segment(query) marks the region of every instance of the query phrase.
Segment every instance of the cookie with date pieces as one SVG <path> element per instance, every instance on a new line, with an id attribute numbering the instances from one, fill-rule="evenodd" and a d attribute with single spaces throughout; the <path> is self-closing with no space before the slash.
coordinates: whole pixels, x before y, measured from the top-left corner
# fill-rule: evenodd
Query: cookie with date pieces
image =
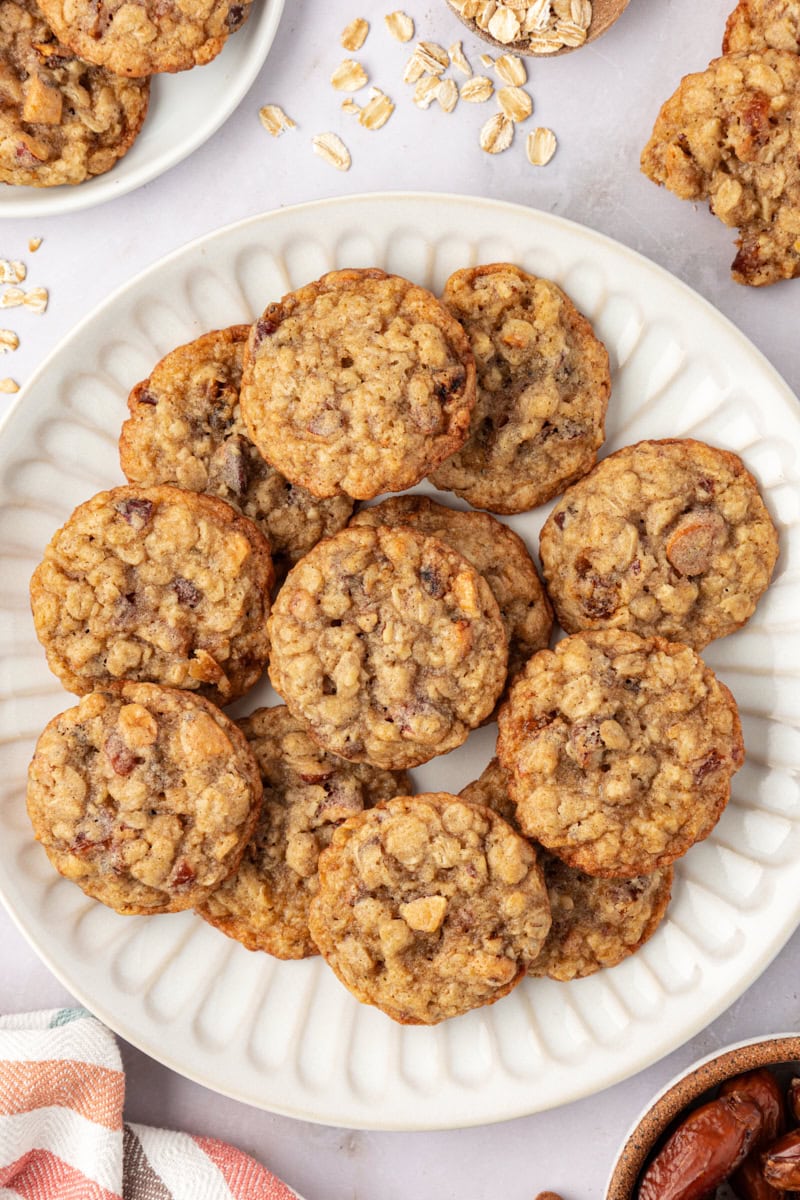
<path id="1" fill-rule="evenodd" d="M 344 822 L 319 860 L 320 888 L 310 907 L 310 929 L 317 946 L 342 983 L 363 1003 L 373 1004 L 399 1023 L 431 1025 L 502 998 L 521 981 L 530 962 L 537 956 L 550 927 L 549 903 L 534 849 L 491 809 L 464 803 L 446 792 L 394 798 Z"/>
<path id="2" fill-rule="evenodd" d="M 152 488 L 120 487 L 101 493 L 79 506 L 51 541 L 31 580 L 31 603 L 37 636 L 46 650 L 48 664 L 67 689 L 81 695 L 111 681 L 126 679 L 159 683 L 199 693 L 223 704 L 234 700 L 254 684 L 265 669 L 268 653 L 266 628 L 273 574 L 268 544 L 253 523 L 218 498 L 164 486 Z"/>
<path id="3" fill-rule="evenodd" d="M 573 867 L 603 878 L 644 876 L 667 866 L 710 833 L 729 800 L 731 778 L 745 760 L 741 726 L 734 697 L 689 646 L 618 630 L 576 634 L 535 655 L 514 683 L 498 717 L 497 755 L 506 774 L 519 828 Z"/>
<path id="4" fill-rule="evenodd" d="M 459 324 L 430 292 L 404 279 L 376 269 L 334 271 L 271 304 L 254 325 L 247 346 L 241 396 L 242 413 L 251 438 L 266 459 L 287 478 L 323 498 L 344 494 L 363 500 L 412 487 L 464 443 L 475 398 L 475 366 L 467 339 Z"/>
<path id="5" fill-rule="evenodd" d="M 0 99 L 0 181 L 8 184 L 41 187 L 77 184 L 108 171 L 128 152 L 140 131 L 149 106 L 149 79 L 124 79 L 103 68 L 90 65 L 59 41 L 32 0 L 2 0 L 0 7 L 0 72 L 3 84 Z"/>
<path id="6" fill-rule="evenodd" d="M 499 263 L 456 271 L 446 283 L 441 300 L 466 331 L 476 361 L 478 397 L 466 443 L 429 477 L 437 488 L 454 492 L 474 506 L 499 513 L 517 513 L 545 503 L 592 467 L 604 438 L 604 424 L 610 389 L 609 356 L 590 325 L 560 288 L 550 281 L 533 276 L 510 264 Z"/>
<path id="7" fill-rule="evenodd" d="M 250 441 L 240 413 L 239 400 L 244 346 L 251 327 L 241 324 L 208 333 L 171 351 L 156 365 L 149 377 L 135 386 L 128 399 L 130 417 L 123 425 L 120 440 L 120 462 L 129 483 L 147 487 L 164 484 L 217 495 L 255 522 L 267 539 L 279 579 L 319 540 L 343 528 L 352 513 L 353 502 L 343 494 L 324 501 L 288 481 L 270 466 Z"/>
<path id="8" fill-rule="evenodd" d="M 196 905 L 236 869 L 258 818 L 262 791 L 257 765 L 242 733 L 230 719 L 204 698 L 151 684 L 126 682 L 85 696 L 78 705 L 53 718 L 39 738 L 29 770 L 27 805 L 34 832 L 57 870 L 91 896 L 124 915 L 180 911 Z"/>
<path id="9" fill-rule="evenodd" d="M 329 845 L 335 830 L 344 820 L 384 800 L 409 792 L 409 780 L 405 773 L 392 773 L 364 764 L 351 763 L 324 752 L 309 735 L 304 725 L 282 706 L 261 709 L 238 722 L 258 763 L 264 790 L 264 800 L 259 821 L 237 871 L 207 898 L 197 911 L 208 922 L 247 947 L 285 959 L 301 958 L 319 953 L 308 932 L 308 906 L 318 889 L 318 861 L 321 851 Z"/>
<path id="10" fill-rule="evenodd" d="M 800 0 L 741 0 L 728 18 L 722 49 L 725 54 L 773 49 L 800 53 Z"/>
<path id="11" fill-rule="evenodd" d="M 306 723 L 313 738 L 331 753 L 391 770 L 408 769 L 455 748 L 491 713 L 506 681 L 508 643 L 497 603 L 487 582 L 463 557 L 441 541 L 406 527 L 351 527 L 318 544 L 291 572 L 275 600 L 268 626 L 271 648 L 270 679 L 292 713 Z"/>
<path id="12" fill-rule="evenodd" d="M 708 200 L 712 212 L 726 225 L 739 229 L 738 251 L 732 265 L 732 277 L 738 283 L 759 287 L 800 276 L 800 55 L 786 50 L 767 49 L 748 53 L 726 55 L 711 62 L 706 70 L 685 77 L 672 97 L 662 107 L 641 158 L 642 171 L 654 182 L 665 186 L 680 198 L 693 201 Z"/>
<path id="13" fill-rule="evenodd" d="M 667 439 L 628 446 L 604 459 L 587 477 L 571 487 L 554 508 L 540 532 L 540 552 L 543 572 L 558 619 L 565 630 L 623 628 L 685 642 L 699 650 L 713 640 L 736 631 L 751 617 L 772 576 L 778 553 L 778 535 L 754 479 L 737 455 L 690 439 Z"/>

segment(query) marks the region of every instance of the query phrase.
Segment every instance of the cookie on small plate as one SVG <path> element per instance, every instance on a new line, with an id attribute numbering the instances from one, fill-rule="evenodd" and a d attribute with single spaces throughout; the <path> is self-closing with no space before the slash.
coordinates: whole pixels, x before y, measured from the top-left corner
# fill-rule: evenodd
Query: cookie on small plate
<path id="1" fill-rule="evenodd" d="M 355 764 L 325 753 L 284 706 L 260 709 L 238 723 L 258 764 L 264 789 L 264 800 L 259 821 L 237 871 L 197 909 L 200 916 L 253 951 L 263 951 L 283 959 L 301 958 L 319 953 L 308 931 L 308 905 L 318 889 L 318 861 L 321 851 L 329 845 L 335 829 L 349 817 L 381 801 L 409 792 L 409 779 L 404 773 L 392 773 L 364 764 Z"/>
<path id="2" fill-rule="evenodd" d="M 164 486 L 148 489 L 124 486 L 101 493 L 79 506 L 53 538 L 31 580 L 31 601 L 35 627 L 51 668 L 68 690 L 83 694 L 111 681 L 125 679 L 154 682 L 198 692 L 222 704 L 234 700 L 256 682 L 266 666 L 268 647 L 266 628 L 273 571 L 267 543 L 254 524 L 217 498 Z"/>
<path id="3" fill-rule="evenodd" d="M 745 760 L 737 707 L 731 693 L 688 646 L 619 630 L 576 634 L 535 655 L 515 682 L 499 714 L 498 758 L 505 771 L 519 827 L 567 863 L 591 875 L 628 878 L 651 873 L 673 862 L 712 830 L 729 800 L 731 778 Z"/>
<path id="4" fill-rule="evenodd" d="M 39 738 L 29 772 L 27 805 L 34 832 L 58 871 L 96 899 L 123 914 L 172 912 L 196 906 L 236 868 L 259 815 L 262 790 L 257 766 L 243 735 L 229 718 L 202 697 L 145 683 L 123 683 L 84 697 L 79 705 L 53 718 Z"/>
<path id="5" fill-rule="evenodd" d="M 604 438 L 604 422 L 610 390 L 609 356 L 590 325 L 560 288 L 550 281 L 532 276 L 513 265 L 500 263 L 456 271 L 447 281 L 441 300 L 465 329 L 477 364 L 477 399 L 466 443 L 429 476 L 436 488 L 452 491 L 476 507 L 499 513 L 517 513 L 543 504 L 592 467 Z"/>
<path id="6" fill-rule="evenodd" d="M 402 1024 L 434 1024 L 499 999 L 514 988 L 540 950 L 550 926 L 549 904 L 535 850 L 495 812 L 443 792 L 394 798 L 346 821 L 335 833 L 329 848 L 319 857 L 320 888 L 310 907 L 311 936 L 342 983 L 362 1002 L 374 1005 Z"/>
<path id="7" fill-rule="evenodd" d="M 459 324 L 430 292 L 403 279 L 376 269 L 334 271 L 271 304 L 254 326 L 247 346 L 241 396 L 242 414 L 253 442 L 272 465 L 289 479 L 323 498 L 343 493 L 362 500 L 412 487 L 464 442 L 475 400 L 475 367 L 467 339 Z"/>
<path id="8" fill-rule="evenodd" d="M 82 183 L 87 178 L 105 173 L 128 151 L 139 133 L 149 106 L 149 79 L 124 79 L 100 67 L 89 65 L 57 40 L 32 0 L 2 0 L 0 7 L 0 71 L 3 80 L 0 101 L 0 181 L 8 184 L 43 187 Z"/>
<path id="9" fill-rule="evenodd" d="M 728 18 L 723 44 L 724 54 L 764 50 L 768 48 L 800 53 L 800 0 L 741 0 Z"/>
<path id="10" fill-rule="evenodd" d="M 168 353 L 145 380 L 135 386 L 127 400 L 131 415 L 123 425 L 120 440 L 121 467 L 129 482 L 147 487 L 166 484 L 219 496 L 249 517 L 266 536 L 279 579 L 319 540 L 343 527 L 352 513 L 353 502 L 343 494 L 324 501 L 283 478 L 252 445 L 240 415 L 239 402 L 244 346 L 251 327 L 241 324 L 209 333 Z"/>

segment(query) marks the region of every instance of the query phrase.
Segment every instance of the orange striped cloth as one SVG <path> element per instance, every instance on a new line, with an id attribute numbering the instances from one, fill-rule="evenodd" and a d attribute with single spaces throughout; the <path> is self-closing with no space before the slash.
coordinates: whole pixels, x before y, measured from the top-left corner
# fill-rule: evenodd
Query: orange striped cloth
<path id="1" fill-rule="evenodd" d="M 0 1017 L 0 1200 L 160 1200 L 296 1200 L 296 1194 L 252 1158 L 225 1143 L 212 1139 L 123 1122 L 124 1075 L 117 1043 L 109 1030 L 83 1008 Z"/>

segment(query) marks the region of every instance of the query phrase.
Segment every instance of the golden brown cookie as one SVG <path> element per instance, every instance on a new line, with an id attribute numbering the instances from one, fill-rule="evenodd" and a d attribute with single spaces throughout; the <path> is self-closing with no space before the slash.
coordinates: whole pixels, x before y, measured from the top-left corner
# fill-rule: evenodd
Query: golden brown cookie
<path id="1" fill-rule="evenodd" d="M 486 513 L 452 510 L 422 495 L 394 497 L 372 507 L 363 509 L 352 519 L 351 526 L 406 525 L 426 535 L 444 541 L 471 563 L 487 581 L 497 601 L 509 641 L 509 677 L 514 676 L 534 652 L 548 645 L 553 619 L 552 609 L 543 589 L 532 560 L 522 539 L 509 528 Z"/>
<path id="2" fill-rule="evenodd" d="M 467 561 L 442 542 L 405 527 L 351 527 L 318 544 L 290 573 L 275 602 L 268 626 L 271 645 L 270 679 L 294 715 L 306 722 L 313 737 L 329 752 L 392 770 L 414 767 L 461 744 L 492 710 L 506 680 L 507 642 L 497 603 L 487 583 Z"/>
<path id="3" fill-rule="evenodd" d="M 466 443 L 429 477 L 436 487 L 454 492 L 473 505 L 500 513 L 516 513 L 546 502 L 592 468 L 604 436 L 604 423 L 610 388 L 608 354 L 588 323 L 558 286 L 509 264 L 500 263 L 457 271 L 447 282 L 441 300 L 465 328 L 476 361 L 478 397 Z"/>
<path id="4" fill-rule="evenodd" d="M 59 42 L 31 0 L 4 0 L 0 5 L 0 71 L 3 77 L 0 98 L 0 181 L 8 184 L 44 187 L 78 183 L 108 171 L 130 148 L 139 133 L 148 109 L 149 79 L 123 79 L 102 68 L 89 65 Z"/>
<path id="5" fill-rule="evenodd" d="M 284 706 L 260 709 L 238 723 L 258 764 L 264 789 L 264 800 L 259 821 L 237 871 L 196 910 L 204 919 L 251 950 L 263 951 L 283 959 L 301 958 L 319 953 L 308 932 L 308 905 L 318 889 L 318 861 L 320 852 L 328 846 L 335 830 L 345 819 L 379 802 L 409 791 L 409 780 L 405 773 L 390 773 L 365 764 L 355 764 L 325 753 L 309 736 L 304 726 Z"/>
<path id="6" fill-rule="evenodd" d="M 513 685 L 499 715 L 498 758 L 505 769 L 519 827 L 573 867 L 601 877 L 635 877 L 665 867 L 710 833 L 729 800 L 731 778 L 745 758 L 737 707 L 729 691 L 688 646 L 621 631 L 576 634 L 535 655 Z"/>
<path id="7" fill-rule="evenodd" d="M 268 652 L 266 625 L 273 574 L 268 545 L 254 524 L 217 498 L 164 486 L 149 489 L 122 487 L 103 492 L 80 506 L 53 538 L 31 580 L 31 602 L 37 635 L 45 648 L 49 667 L 69 690 L 82 694 L 117 679 L 149 681 L 198 692 L 226 704 L 251 688 L 265 669 Z"/>
<path id="8" fill-rule="evenodd" d="M 768 48 L 800 54 L 800 0 L 741 0 L 728 18 L 723 44 L 723 53 L 760 51 Z"/>
<path id="9" fill-rule="evenodd" d="M 800 275 L 800 55 L 786 51 L 770 49 L 752 53 L 726 55 L 711 62 L 705 71 L 685 77 L 672 97 L 663 106 L 641 160 L 642 171 L 655 182 L 664 185 L 683 200 L 709 200 L 711 211 L 726 225 L 739 228 L 738 252 L 731 268 L 734 281 L 758 287 Z"/>
<path id="10" fill-rule="evenodd" d="M 431 293 L 399 277 L 374 269 L 335 271 L 271 304 L 254 326 L 247 346 L 241 396 L 242 414 L 254 444 L 274 467 L 289 479 L 323 498 L 343 493 L 363 500 L 412 487 L 464 442 L 475 400 L 475 366 L 464 331 Z"/>
<path id="11" fill-rule="evenodd" d="M 692 440 L 667 439 L 628 446 L 605 459 L 585 478 L 570 488 L 554 509 L 540 532 L 540 549 L 543 571 L 560 624 L 570 633 L 582 629 L 623 628 L 685 642 L 697 649 L 738 629 L 752 616 L 759 598 L 769 584 L 778 553 L 778 535 L 752 476 L 735 454 Z"/>
<path id="12" fill-rule="evenodd" d="M 536 957 L 550 927 L 549 904 L 534 849 L 491 809 L 463 803 L 447 793 L 397 797 L 346 821 L 335 833 L 330 847 L 319 856 L 320 888 L 309 909 L 312 937 L 342 983 L 362 1002 L 372 1004 L 402 1024 L 433 1024 L 502 998 L 521 980 L 529 963 Z"/>
<path id="13" fill-rule="evenodd" d="M 196 906 L 236 868 L 258 817 L 262 792 L 258 769 L 244 737 L 231 720 L 202 697 L 145 683 L 124 683 L 87 695 L 78 705 L 54 718 L 39 738 L 29 772 L 27 805 L 34 832 L 56 869 L 96 899 L 123 914 L 172 912 Z"/>
<path id="14" fill-rule="evenodd" d="M 239 325 L 208 333 L 170 352 L 158 363 L 148 378 L 135 386 L 128 399 L 131 416 L 123 425 L 120 440 L 121 467 L 129 482 L 148 487 L 163 483 L 219 496 L 249 517 L 267 537 L 279 580 L 319 540 L 343 527 L 352 513 L 353 502 L 343 494 L 324 501 L 288 481 L 269 465 L 249 440 L 239 409 L 243 351 L 251 326 Z"/>

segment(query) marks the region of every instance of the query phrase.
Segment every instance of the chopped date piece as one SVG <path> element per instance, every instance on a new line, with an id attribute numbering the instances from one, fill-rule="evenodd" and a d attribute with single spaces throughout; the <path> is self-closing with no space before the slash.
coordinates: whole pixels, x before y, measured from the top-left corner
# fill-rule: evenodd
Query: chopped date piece
<path id="1" fill-rule="evenodd" d="M 154 505 L 150 500 L 139 498 L 131 498 L 115 504 L 115 508 L 131 527 L 137 530 L 143 529 L 151 519 Z"/>

